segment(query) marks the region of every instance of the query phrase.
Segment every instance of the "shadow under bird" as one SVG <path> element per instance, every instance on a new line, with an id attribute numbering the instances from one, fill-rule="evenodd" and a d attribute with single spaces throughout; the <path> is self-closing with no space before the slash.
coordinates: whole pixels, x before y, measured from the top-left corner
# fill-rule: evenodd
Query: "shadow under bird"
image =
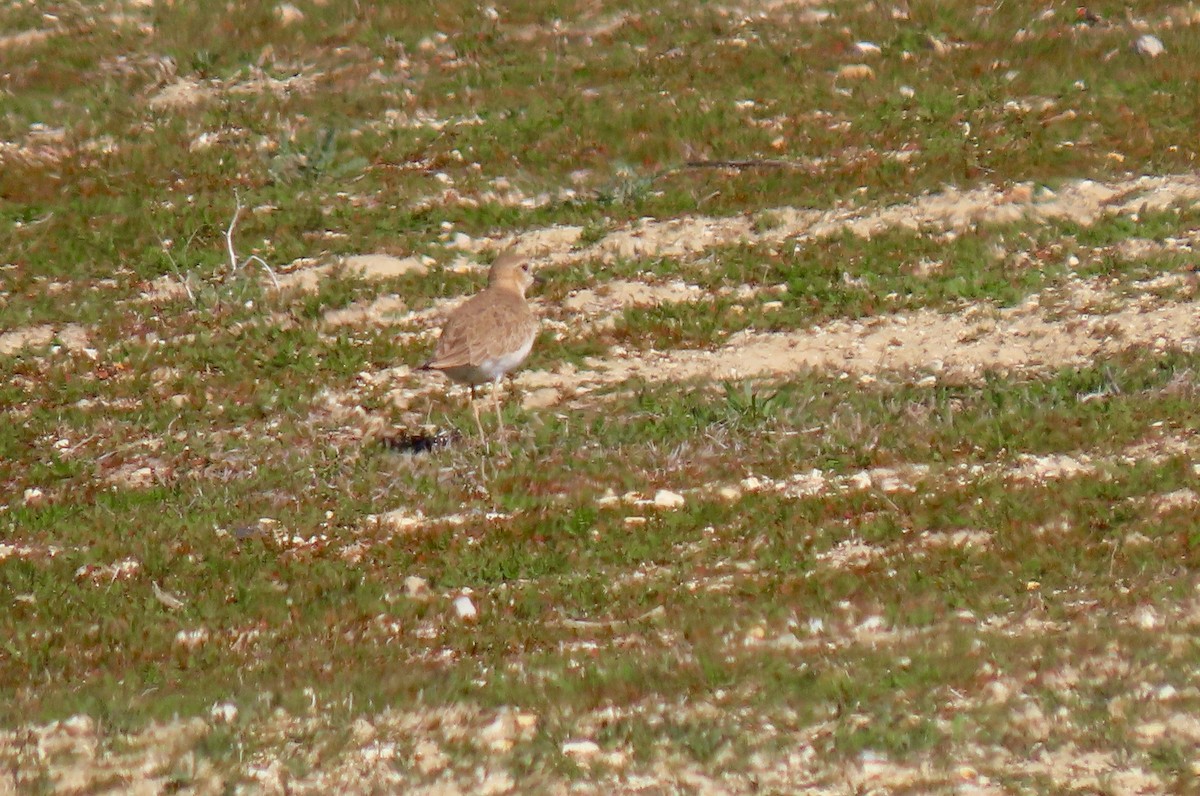
<path id="1" fill-rule="evenodd" d="M 525 292 L 535 281 L 528 259 L 510 249 L 499 255 L 490 267 L 487 287 L 452 311 L 446 320 L 434 354 L 420 369 L 439 370 L 452 380 L 469 385 L 471 407 L 481 438 L 487 444 L 475 399 L 475 388 L 490 381 L 499 430 L 504 431 L 498 394 L 499 384 L 505 375 L 520 366 L 529 355 L 538 331 L 538 321 L 526 300 Z"/>

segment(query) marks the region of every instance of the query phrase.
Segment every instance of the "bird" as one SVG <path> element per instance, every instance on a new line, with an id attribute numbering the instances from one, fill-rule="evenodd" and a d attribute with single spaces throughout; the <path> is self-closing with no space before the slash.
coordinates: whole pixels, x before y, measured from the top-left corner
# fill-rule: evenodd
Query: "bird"
<path id="1" fill-rule="evenodd" d="M 505 375 L 520 366 L 529 355 L 538 332 L 538 320 L 526 300 L 525 293 L 537 280 L 527 258 L 510 248 L 499 255 L 490 267 L 487 286 L 451 312 L 444 323 L 434 354 L 421 366 L 421 370 L 438 370 L 455 382 L 468 384 L 470 388 L 470 403 L 478 430 L 486 448 L 487 442 L 475 400 L 475 387 L 492 382 L 492 394 L 500 434 L 504 433 L 498 393 L 499 384 Z"/>

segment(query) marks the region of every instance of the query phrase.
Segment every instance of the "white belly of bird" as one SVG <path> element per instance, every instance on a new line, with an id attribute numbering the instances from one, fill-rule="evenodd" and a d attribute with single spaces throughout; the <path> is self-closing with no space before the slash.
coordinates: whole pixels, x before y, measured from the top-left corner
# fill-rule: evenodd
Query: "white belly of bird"
<path id="1" fill-rule="evenodd" d="M 445 373 L 453 380 L 468 384 L 477 385 L 499 381 L 506 373 L 520 365 L 529 354 L 534 341 L 532 335 L 528 342 L 518 349 L 500 356 L 485 359 L 477 365 L 467 365 L 444 369 Z"/>
<path id="2" fill-rule="evenodd" d="M 532 335 L 527 342 L 520 348 L 497 357 L 485 360 L 480 364 L 480 369 L 486 376 L 488 380 L 497 381 L 503 377 L 506 373 L 520 365 L 530 353 L 534 340 Z"/>

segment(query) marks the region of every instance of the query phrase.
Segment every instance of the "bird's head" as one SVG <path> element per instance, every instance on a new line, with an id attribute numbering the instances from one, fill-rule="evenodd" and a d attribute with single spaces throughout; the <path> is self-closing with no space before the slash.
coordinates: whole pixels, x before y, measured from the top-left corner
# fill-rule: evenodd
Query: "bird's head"
<path id="1" fill-rule="evenodd" d="M 488 282 L 489 286 L 496 286 L 514 290 L 522 295 L 532 285 L 539 280 L 535 277 L 528 259 L 510 249 L 499 255 L 490 267 Z"/>

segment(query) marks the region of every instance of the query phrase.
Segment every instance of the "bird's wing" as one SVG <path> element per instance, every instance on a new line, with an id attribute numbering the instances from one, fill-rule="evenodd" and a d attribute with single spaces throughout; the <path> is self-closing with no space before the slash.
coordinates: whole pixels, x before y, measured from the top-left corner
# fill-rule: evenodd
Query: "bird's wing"
<path id="1" fill-rule="evenodd" d="M 536 318 L 526 306 L 522 305 L 508 309 L 506 313 L 506 323 L 496 325 L 494 334 L 488 341 L 488 353 L 494 356 L 498 356 L 523 348 L 538 332 L 538 323 Z"/>
<path id="2" fill-rule="evenodd" d="M 453 368 L 473 364 L 478 364 L 477 359 L 481 346 L 486 340 L 486 330 L 492 327 L 494 320 L 484 293 L 479 293 L 453 311 L 445 322 L 433 356 L 423 367 L 439 369 Z"/>
<path id="3" fill-rule="evenodd" d="M 471 333 L 470 324 L 459 322 L 456 316 L 451 316 L 444 326 L 433 356 L 424 366 L 426 368 L 443 369 L 463 366 L 471 363 L 474 344 Z"/>
<path id="4" fill-rule="evenodd" d="M 537 328 L 536 320 L 523 301 L 490 296 L 486 301 L 480 293 L 452 313 L 445 324 L 433 357 L 425 364 L 426 368 L 443 369 L 482 364 L 484 360 L 521 348 Z"/>

